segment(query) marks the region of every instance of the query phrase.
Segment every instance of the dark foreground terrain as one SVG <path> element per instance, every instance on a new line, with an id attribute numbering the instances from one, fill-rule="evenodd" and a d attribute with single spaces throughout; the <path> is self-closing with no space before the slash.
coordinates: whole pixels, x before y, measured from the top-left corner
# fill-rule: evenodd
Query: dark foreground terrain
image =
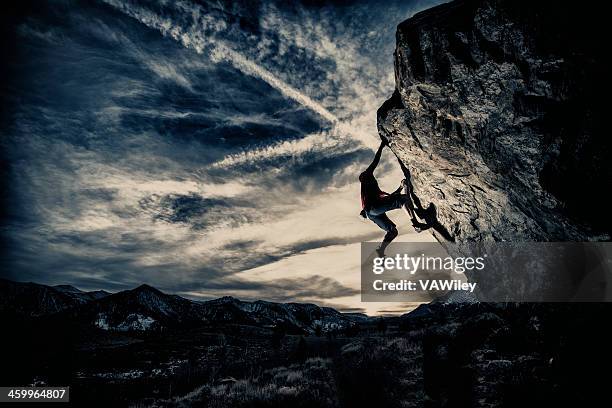
<path id="1" fill-rule="evenodd" d="M 604 393 L 610 359 L 607 317 L 610 307 L 599 304 L 551 305 L 479 304 L 426 304 L 408 314 L 393 318 L 370 318 L 360 315 L 345 315 L 309 305 L 240 302 L 230 298 L 188 306 L 187 300 L 146 287 L 118 293 L 91 295 L 73 288 L 62 288 L 2 281 L 2 322 L 4 339 L 2 385 L 71 385 L 72 406 L 245 407 L 355 407 L 366 406 L 409 407 L 588 406 Z M 193 319 L 174 318 L 161 325 L 162 314 L 172 314 L 169 299 L 184 313 L 192 313 L 195 307 L 203 314 L 198 325 Z M 100 312 L 109 318 L 100 325 Z M 21 306 L 15 295 L 28 300 Z M 310 312 L 295 320 L 304 308 Z M 172 327 L 166 326 L 172 321 L 181 322 Z M 281 317 L 283 311 L 294 311 Z"/>

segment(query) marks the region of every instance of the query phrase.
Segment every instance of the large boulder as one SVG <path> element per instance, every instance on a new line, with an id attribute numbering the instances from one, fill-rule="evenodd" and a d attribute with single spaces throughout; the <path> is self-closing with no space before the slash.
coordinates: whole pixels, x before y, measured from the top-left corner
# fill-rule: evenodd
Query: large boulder
<path id="1" fill-rule="evenodd" d="M 515 0 L 464 0 L 444 4 L 417 14 L 398 26 L 395 59 L 396 91 L 378 111 L 378 128 L 381 136 L 388 139 L 392 149 L 410 170 L 414 191 L 425 208 L 430 204 L 440 225 L 435 234 L 440 241 L 561 241 L 609 240 L 612 227 L 606 196 L 611 187 L 610 140 L 605 119 L 608 106 L 604 102 L 609 65 L 605 61 L 604 34 L 606 13 L 593 4 L 582 7 L 564 2 Z"/>

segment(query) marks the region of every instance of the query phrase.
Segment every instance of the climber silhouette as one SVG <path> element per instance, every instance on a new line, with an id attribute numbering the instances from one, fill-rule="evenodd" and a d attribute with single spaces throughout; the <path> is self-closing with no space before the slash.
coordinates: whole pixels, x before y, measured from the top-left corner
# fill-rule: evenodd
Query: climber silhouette
<path id="1" fill-rule="evenodd" d="M 397 190 L 390 194 L 381 190 L 374 175 L 374 171 L 378 165 L 384 148 L 388 143 L 383 139 L 376 153 L 373 161 L 365 171 L 360 174 L 359 179 L 361 183 L 361 201 L 362 207 L 361 216 L 365 218 L 369 219 L 386 232 L 382 242 L 376 250 L 379 256 L 384 256 L 385 249 L 398 234 L 397 227 L 389 218 L 386 214 L 387 211 L 404 208 L 411 218 L 412 224 L 416 231 L 419 232 L 430 227 L 426 224 L 420 223 L 417 219 L 412 198 L 414 195 L 410 181 L 408 169 L 398 160 L 406 178 L 402 181 L 400 186 Z"/>

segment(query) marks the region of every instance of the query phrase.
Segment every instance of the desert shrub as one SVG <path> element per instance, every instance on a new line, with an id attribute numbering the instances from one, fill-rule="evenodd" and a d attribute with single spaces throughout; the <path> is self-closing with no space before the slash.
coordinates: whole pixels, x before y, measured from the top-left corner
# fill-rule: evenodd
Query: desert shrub
<path id="1" fill-rule="evenodd" d="M 306 359 L 302 364 L 294 364 L 287 367 L 277 367 L 264 371 L 257 377 L 236 380 L 229 383 L 217 384 L 208 384 L 185 396 L 166 402 L 163 406 L 181 407 L 204 406 L 211 408 L 247 407 L 252 408 L 273 408 L 290 406 L 300 408 L 338 408 L 337 392 L 331 367 L 331 360 L 320 358 Z"/>
<path id="2" fill-rule="evenodd" d="M 335 373 L 341 406 L 351 407 L 365 407 L 374 406 L 397 407 L 412 406 L 413 402 L 422 398 L 422 371 L 420 355 L 420 344 L 405 338 L 386 339 L 382 338 L 364 338 L 348 344 L 342 348 L 341 355 L 335 366 Z"/>

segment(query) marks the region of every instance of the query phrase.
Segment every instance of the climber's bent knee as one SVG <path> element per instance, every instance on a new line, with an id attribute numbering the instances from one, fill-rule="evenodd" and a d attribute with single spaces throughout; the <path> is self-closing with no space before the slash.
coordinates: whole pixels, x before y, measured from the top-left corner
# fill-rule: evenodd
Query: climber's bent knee
<path id="1" fill-rule="evenodd" d="M 385 236 L 383 240 L 386 242 L 389 242 L 396 238 L 398 235 L 398 231 L 396 227 L 394 227 L 388 231 Z"/>

